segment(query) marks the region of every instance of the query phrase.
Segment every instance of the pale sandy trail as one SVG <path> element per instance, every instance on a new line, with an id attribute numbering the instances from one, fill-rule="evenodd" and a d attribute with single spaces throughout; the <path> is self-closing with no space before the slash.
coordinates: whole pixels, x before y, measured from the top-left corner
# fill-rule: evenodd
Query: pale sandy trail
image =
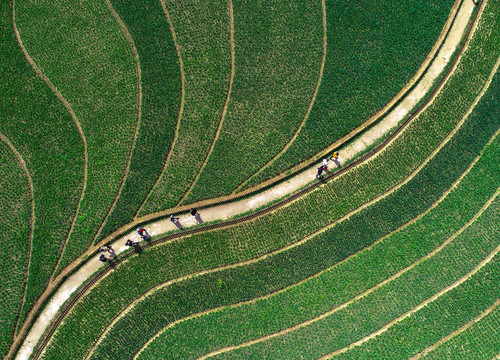
<path id="1" fill-rule="evenodd" d="M 432 86 L 449 63 L 453 54 L 458 47 L 467 27 L 475 6 L 472 1 L 464 1 L 448 35 L 428 70 L 415 87 L 400 103 L 397 107 L 376 125 L 362 135 L 350 145 L 340 150 L 341 155 L 339 160 L 343 163 L 349 162 L 359 156 L 362 152 L 395 129 L 398 125 L 425 96 L 431 90 Z M 239 216 L 250 211 L 263 207 L 303 188 L 315 180 L 316 165 L 311 168 L 271 188 L 253 196 L 235 202 L 207 208 L 200 212 L 201 219 L 205 222 L 220 221 Z M 62 306 L 77 289 L 93 274 L 104 265 L 95 257 L 89 260 L 62 284 L 33 325 L 16 355 L 16 359 L 28 359 L 48 326 Z M 153 236 L 176 230 L 176 226 L 168 218 L 149 224 L 145 229 Z M 133 239 L 138 237 L 135 230 L 116 239 L 112 244 L 115 253 L 119 254 L 129 249 L 124 244 L 127 238 Z M 186 228 L 196 225 L 197 221 L 189 214 L 179 215 L 181 225 Z"/>

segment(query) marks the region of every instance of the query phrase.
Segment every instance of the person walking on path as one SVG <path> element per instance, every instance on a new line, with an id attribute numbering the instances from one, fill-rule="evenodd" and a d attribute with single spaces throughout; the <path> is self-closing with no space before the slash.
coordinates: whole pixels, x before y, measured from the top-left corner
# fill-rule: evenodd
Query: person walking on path
<path id="1" fill-rule="evenodd" d="M 191 208 L 190 211 L 190 213 L 194 218 L 197 214 L 197 209 L 195 208 Z"/>
<path id="2" fill-rule="evenodd" d="M 324 158 L 326 159 L 323 159 L 323 164 L 322 162 L 324 170 L 326 171 L 328 166 L 328 159 Z"/>
<path id="3" fill-rule="evenodd" d="M 323 165 L 317 168 L 318 171 L 316 177 L 317 179 L 321 179 L 322 178 L 323 166 Z"/>
<path id="4" fill-rule="evenodd" d="M 99 260 L 102 262 L 106 262 L 111 260 L 104 255 L 105 254 L 101 254 L 99 258 Z"/>
<path id="5" fill-rule="evenodd" d="M 170 221 L 173 223 L 177 223 L 179 219 L 178 217 L 174 217 L 173 213 L 171 216 L 170 214 Z"/>
<path id="6" fill-rule="evenodd" d="M 138 245 L 139 242 L 137 240 L 131 241 L 133 240 L 128 239 L 125 244 L 127 246 L 134 246 L 134 247 Z"/>
<path id="7" fill-rule="evenodd" d="M 103 252 L 107 251 L 110 252 L 112 251 L 112 249 L 111 245 L 106 245 L 102 247 L 101 247 L 100 251 Z"/>

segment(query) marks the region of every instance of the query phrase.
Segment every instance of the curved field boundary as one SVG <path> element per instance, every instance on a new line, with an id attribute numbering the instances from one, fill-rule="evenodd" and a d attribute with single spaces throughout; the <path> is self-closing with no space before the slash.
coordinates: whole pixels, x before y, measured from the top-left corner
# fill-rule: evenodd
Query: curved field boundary
<path id="1" fill-rule="evenodd" d="M 298 282 L 286 288 L 258 298 L 232 305 L 215 308 L 177 320 L 159 332 L 145 344 L 143 348 L 163 332 L 177 324 L 205 315 L 229 308 L 230 309 L 253 303 L 283 293 L 320 277 L 324 274 L 358 257 L 362 253 L 371 252 L 374 247 L 378 246 L 382 243 L 387 243 L 396 236 L 401 236 L 401 234 L 397 235 L 409 227 L 415 227 L 415 223 L 425 217 L 429 218 L 432 211 L 434 213 L 438 210 L 433 210 L 437 207 L 447 198 L 450 193 L 462 189 L 462 181 L 476 164 L 483 154 L 476 158 L 465 172 L 460 177 L 432 206 L 412 220 L 387 235 L 382 237 L 358 253 L 351 255 L 333 266 L 325 269 L 319 273 Z M 456 232 L 423 258 L 417 261 L 418 264 L 426 258 L 430 257 L 437 253 L 459 235 L 478 218 L 493 201 L 498 195 L 499 191 L 485 203 L 473 217 L 473 218 L 464 225 Z M 396 278 L 417 264 L 415 263 L 405 270 L 399 272 L 390 278 Z M 364 292 L 365 295 L 372 291 L 377 287 L 383 286 L 379 284 L 375 287 Z M 131 308 L 132 304 L 118 316 L 120 316 Z M 109 326 L 111 327 L 116 322 L 116 318 Z M 491 147 L 491 141 L 486 145 Z M 149 291 L 144 297 L 154 291 Z M 256 340 L 251 344 L 262 341 Z M 389 281 L 384 279 L 384 283 Z M 454 194 L 455 199 L 458 195 Z M 139 298 L 136 302 L 141 301 Z M 362 294 L 357 297 L 362 297 Z M 158 289 L 158 287 L 152 290 Z"/>
<path id="2" fill-rule="evenodd" d="M 85 135 L 82 129 L 81 124 L 71 106 L 67 100 L 48 78 L 39 68 L 25 47 L 23 43 L 16 25 L 15 16 L 15 0 L 12 0 L 12 20 L 14 32 L 18 43 L 28 62 L 36 73 L 49 87 L 66 108 L 74 121 L 83 143 L 84 151 L 83 186 L 80 197 L 78 201 L 78 205 L 72 220 L 71 226 L 69 230 L 68 235 L 62 247 L 59 258 L 50 282 L 52 282 L 58 270 L 57 270 L 70 236 L 75 224 L 82 200 L 84 196 L 87 185 L 88 169 L 88 160 L 87 143 Z"/>
<path id="3" fill-rule="evenodd" d="M 137 211 L 134 217 L 134 221 L 147 202 L 149 198 L 157 186 L 161 179 L 169 163 L 172 156 L 173 150 L 178 138 L 181 119 L 183 114 L 185 103 L 185 82 L 186 82 L 185 78 L 184 65 L 180 51 L 175 31 L 167 8 L 164 0 L 160 0 L 161 5 L 164 12 L 169 25 L 170 30 L 176 50 L 179 63 L 181 82 L 181 98 L 180 103 L 173 140 L 166 158 L 162 169 L 157 178 L 154 184 L 149 192 L 145 197 Z"/>
<path id="4" fill-rule="evenodd" d="M 154 287 L 140 296 L 120 312 L 107 327 L 94 346 L 95 348 L 106 335 L 108 331 L 118 320 L 129 312 L 136 304 L 149 296 L 158 290 L 186 280 L 190 278 L 245 266 L 259 262 L 263 260 L 301 245 L 313 238 L 333 228 L 339 223 L 347 220 L 356 214 L 369 207 L 397 191 L 413 179 L 450 140 L 461 127 L 469 115 L 488 87 L 490 82 L 488 82 L 474 103 L 458 125 L 421 165 L 416 168 L 412 173 L 401 182 L 386 192 L 376 197 L 331 223 L 323 227 L 311 234 L 301 239 L 286 246 L 252 259 L 225 266 L 209 269 L 174 279 L 160 285 Z M 422 214 L 418 216 L 413 220 L 393 231 L 393 233 L 405 228 L 422 217 L 438 205 L 469 172 L 479 159 L 479 155 L 452 186 L 441 197 L 441 198 Z M 376 242 L 367 248 L 371 248 Z M 307 280 L 307 279 L 299 282 L 299 284 Z M 262 298 L 266 298 L 271 295 L 267 295 Z M 90 354 L 92 350 L 88 353 L 87 358 Z M 500 66 L 500 59 L 498 63 Z M 492 139 L 488 144 L 494 140 Z"/>
<path id="5" fill-rule="evenodd" d="M 230 100 L 221 133 L 206 164 L 188 196 L 184 199 L 184 203 L 230 194 L 238 184 L 271 158 L 287 143 L 301 122 L 315 87 L 322 56 L 322 47 L 321 2 L 292 3 L 275 0 L 260 2 L 250 2 L 238 0 L 232 0 L 234 12 L 235 40 L 235 61 L 236 71 Z"/>
<path id="6" fill-rule="evenodd" d="M 471 145 L 471 149 L 476 149 L 476 150 L 473 151 L 477 151 L 477 146 L 479 146 L 479 144 L 483 144 L 483 140 L 486 141 L 489 140 L 491 135 L 487 135 L 493 130 L 491 129 L 492 124 L 490 124 L 490 128 L 487 133 L 481 134 L 482 138 L 481 142 L 476 144 L 477 145 Z M 417 184 L 421 183 L 423 184 L 428 183 L 427 182 L 427 181 L 431 180 L 426 177 L 429 176 L 424 174 L 422 178 L 413 183 Z M 467 131 L 474 131 L 474 129 L 478 127 L 478 124 L 475 124 L 471 130 L 471 128 L 463 129 L 462 134 L 460 139 L 463 141 L 463 135 L 467 134 Z M 450 155 L 448 150 L 447 151 L 439 156 L 443 159 L 443 156 L 447 156 Z M 455 162 L 459 161 L 457 157 L 453 155 L 459 155 L 457 154 L 452 153 L 451 155 L 454 159 L 455 157 Z M 412 190 L 418 192 L 423 189 L 418 189 L 418 185 L 416 190 L 415 187 L 411 187 Z M 446 164 L 445 168 L 446 168 L 447 171 L 451 170 L 450 168 L 450 164 Z M 418 206 L 425 206 L 420 204 L 420 203 L 425 204 L 423 203 L 427 204 L 427 199 L 425 199 L 425 201 L 420 202 Z M 455 145 L 452 145 L 450 149 L 452 152 L 453 150 Z M 347 229 L 343 229 L 346 231 L 340 231 L 341 233 L 348 232 Z M 404 218 L 406 222 L 407 217 L 406 214 Z M 438 161 L 437 164 L 440 165 L 438 164 L 444 165 Z M 488 136 L 485 139 L 484 136 Z M 129 277 L 127 274 L 125 277 Z M 421 180 L 425 181 L 422 183 Z M 447 155 L 442 155 L 444 154 L 449 154 Z M 467 164 L 468 162 L 470 160 L 467 160 Z M 427 174 L 428 172 L 429 168 L 428 170 L 427 168 Z M 496 127 L 494 130 L 497 130 Z M 458 174 L 457 174 L 458 177 L 460 175 Z M 456 140 L 454 143 L 456 144 Z M 454 175 L 452 175 L 454 179 Z M 372 214 L 373 216 L 373 212 L 372 210 Z M 404 214 L 400 214 L 401 216 Z M 433 178 L 432 175 L 431 178 Z M 438 190 L 441 191 L 441 190 L 442 189 Z M 424 198 L 421 199 L 424 200 Z M 427 206 L 426 204 L 425 207 Z M 122 276 L 123 278 L 123 273 Z"/>
<path id="7" fill-rule="evenodd" d="M 171 155 L 165 165 L 160 177 L 137 215 L 149 214 L 173 206 L 179 202 L 191 185 L 204 161 L 224 120 L 228 101 L 230 97 L 234 75 L 234 44 L 232 40 L 234 29 L 232 17 L 232 2 L 226 0 L 208 1 L 176 1 L 162 1 L 162 5 L 175 30 L 180 54 L 184 59 L 186 80 L 185 85 L 185 104 L 179 128 L 178 139 L 171 151 Z"/>
<path id="8" fill-rule="evenodd" d="M 108 239 L 108 241 L 119 236 L 123 235 L 128 231 L 141 223 L 149 222 L 153 220 L 174 212 L 182 211 L 187 209 L 187 207 L 179 209 L 171 209 L 137 219 L 129 226 L 125 227 L 114 232 Z M 277 188 L 268 189 L 257 196 L 259 198 L 271 196 L 271 199 L 276 199 L 276 189 L 279 195 L 284 191 L 288 194 L 296 188 L 288 189 L 288 183 L 279 185 Z M 425 108 L 425 104 L 431 102 L 434 94 L 438 93 L 436 89 L 434 90 L 428 99 L 417 109 L 409 116 L 408 120 L 414 117 L 417 112 L 422 110 Z M 315 176 L 304 173 L 292 179 L 295 184 L 297 179 L 307 177 L 307 179 L 304 184 L 300 184 L 299 188 L 304 186 L 306 184 L 310 184 L 310 177 L 311 179 Z M 213 206 L 221 206 L 231 201 L 223 198 L 221 202 L 210 203 Z M 437 86 L 438 88 L 446 81 L 442 80 L 452 72 L 449 67 L 447 72 Z M 199 209 L 207 207 L 207 202 L 202 202 L 194 205 Z M 465 35 L 466 39 L 471 32 L 472 26 L 470 22 Z M 450 66 L 452 69 L 457 62 L 457 58 L 455 58 Z M 458 53 L 462 52 L 465 46 L 461 46 L 458 51 Z M 255 209 L 254 204 L 247 204 L 251 209 Z M 242 205 L 246 200 L 244 199 L 239 201 Z M 466 23 L 461 23 L 465 29 Z M 455 34 L 455 41 L 458 41 L 457 37 Z M 458 46 L 453 41 L 454 47 Z M 475 19 L 477 17 L 477 13 L 474 16 Z M 461 33 L 461 29 L 457 32 Z M 401 125 L 404 126 L 407 122 Z M 222 199 L 218 199 L 219 202 Z"/>
<path id="9" fill-rule="evenodd" d="M 326 318 L 375 292 L 396 279 L 400 278 L 403 275 L 433 257 L 454 241 L 461 234 L 477 221 L 477 220 L 499 195 L 500 191 L 497 191 L 495 195 L 491 198 L 487 202 L 474 217 L 450 237 L 448 238 L 435 249 L 421 258 L 414 262 L 409 266 L 402 269 L 397 272 L 376 285 L 361 293 L 347 301 L 320 315 L 291 327 L 282 330 L 263 337 L 234 346 L 230 346 L 216 350 L 198 358 L 198 360 L 203 360 L 221 354 L 256 344 L 299 330 Z"/>
<path id="10" fill-rule="evenodd" d="M 310 166 L 312 161 L 316 161 L 320 156 L 328 153 L 342 146 L 357 136 L 390 112 L 403 97 L 407 95 L 423 76 L 431 64 L 447 36 L 452 25 L 455 20 L 463 0 L 457 0 L 451 10 L 450 16 L 446 22 L 441 33 L 432 49 L 415 75 L 408 83 L 384 108 L 371 117 L 364 123 L 351 132 L 335 142 L 326 149 L 315 155 L 309 159 L 293 167 L 286 175 L 279 175 L 258 185 L 254 186 L 247 190 L 247 184 L 251 181 L 272 164 L 278 158 L 287 151 L 299 134 L 309 116 L 317 96 L 323 75 L 327 51 L 327 30 L 326 7 L 325 0 L 322 0 L 323 16 L 323 24 L 324 38 L 323 42 L 324 54 L 321 65 L 320 74 L 316 88 L 303 121 L 291 139 L 281 151 L 266 164 L 235 189 L 232 195 L 239 193 L 253 192 L 259 188 L 268 186 L 278 181 L 282 178 L 291 176 L 288 173 L 295 174 L 306 166 Z"/>
<path id="11" fill-rule="evenodd" d="M 482 318 L 481 320 L 473 324 L 457 334 L 452 333 L 453 337 L 442 343 L 436 348 L 424 355 L 423 359 L 433 359 L 440 360 L 446 358 L 463 360 L 464 358 L 471 359 L 499 359 L 498 344 L 498 333 L 500 318 L 500 309 L 496 307 Z"/>
<path id="12" fill-rule="evenodd" d="M 228 90 L 224 105 L 220 119 L 214 138 L 202 164 L 199 170 L 191 184 L 180 200 L 178 202 L 175 206 L 179 206 L 190 193 L 194 185 L 197 181 L 209 158 L 212 153 L 215 146 L 216 142 L 219 137 L 225 117 L 227 113 L 228 106 L 231 95 L 235 72 L 235 54 L 234 31 L 234 20 L 233 7 L 232 0 L 228 0 L 229 19 L 230 31 L 229 30 L 230 38 L 231 69 L 231 72 Z"/>
<path id="13" fill-rule="evenodd" d="M 221 227 L 221 224 L 217 224 L 201 229 L 194 229 L 188 230 L 181 234 L 175 234 L 171 236 L 156 241 L 150 245 L 145 245 L 147 246 L 176 237 L 197 233 L 202 231 L 209 230 Z M 93 283 L 97 282 L 98 279 L 102 278 L 109 269 L 105 269 L 104 271 L 98 274 L 96 278 L 86 285 L 79 293 L 71 302 L 66 310 L 63 310 L 63 313 L 67 312 L 69 307 L 71 307 L 74 302 L 75 304 L 77 298 L 83 294 L 86 290 L 90 288 Z M 321 184 L 317 183 L 308 188 L 301 192 L 290 198 L 287 202 L 291 201 L 297 198 L 301 195 L 310 190 L 320 185 Z M 261 215 L 262 211 L 244 219 L 228 221 L 224 225 L 229 225 L 252 218 L 254 218 Z M 358 163 L 368 158 L 380 148 L 381 148 L 383 144 L 376 149 L 372 150 L 372 152 L 367 154 L 361 159 L 358 162 Z M 355 165 L 354 163 L 344 168 L 338 173 L 329 177 L 336 176 L 346 171 L 350 168 Z M 266 211 L 271 211 L 285 204 L 283 201 L 282 203 L 273 205 Z M 469 25 L 467 33 L 468 35 L 470 33 L 472 26 L 476 21 L 472 21 Z M 133 254 L 128 254 L 122 259 L 117 260 L 120 262 L 132 255 Z M 391 136 L 394 138 L 399 131 L 398 131 Z M 58 318 L 62 320 L 62 316 Z M 462 50 L 464 46 L 462 43 Z M 456 62 L 457 58 L 453 61 Z M 475 16 L 477 17 L 477 12 Z M 52 329 L 56 328 L 54 326 Z"/>
<path id="14" fill-rule="evenodd" d="M 365 343 L 386 332 L 393 326 L 421 310 L 447 293 L 456 288 L 468 280 L 480 271 L 484 267 L 493 260 L 500 250 L 500 245 L 491 253 L 477 266 L 467 274 L 451 285 L 442 290 L 397 318 L 393 320 L 377 331 L 353 343 L 347 347 L 338 350 L 322 357 L 319 359 L 322 360 L 331 359 Z"/>
<path id="15" fill-rule="evenodd" d="M 419 5 L 420 10 L 404 8 L 408 5 L 392 5 L 390 11 L 387 6 L 370 3 L 356 4 L 338 3 L 330 8 L 327 15 L 331 40 L 329 46 L 328 62 L 325 71 L 325 80 L 321 87 L 311 114 L 296 140 L 283 155 L 264 171 L 248 182 L 247 188 L 268 180 L 283 173 L 294 172 L 294 165 L 298 163 L 309 162 L 321 153 L 327 155 L 326 151 L 336 149 L 336 140 L 354 131 L 368 119 L 385 107 L 391 100 L 412 78 L 425 59 L 425 55 L 433 46 L 434 39 L 439 37 L 441 23 L 445 24 L 452 2 L 442 2 L 442 7 L 429 13 L 429 3 Z M 344 20 L 345 14 L 352 17 L 354 12 L 354 19 L 361 23 L 358 35 L 339 36 L 344 28 L 350 29 L 352 25 Z M 372 25 L 373 15 L 364 15 L 369 13 L 376 14 L 382 11 L 386 13 L 384 18 Z M 414 11 L 421 17 L 418 25 L 414 24 L 415 19 L 406 15 Z M 357 54 L 352 54 L 344 49 L 359 46 Z M 378 32 L 381 28 L 392 34 L 390 38 Z M 402 53 L 406 53 L 405 67 L 400 60 Z M 392 48 L 383 48 L 379 41 L 383 44 L 393 43 Z M 362 46 L 349 40 L 354 37 L 361 41 Z M 419 53 L 415 51 L 416 47 L 426 49 Z M 380 48 L 371 48 L 374 43 L 379 44 Z M 407 17 L 403 26 L 400 17 Z M 399 29 L 397 33 L 392 30 L 392 26 Z M 422 18 L 422 12 L 427 12 L 426 16 Z M 427 33 L 421 32 L 424 28 L 428 29 Z M 341 11 L 341 15 L 336 15 L 336 11 Z M 412 70 L 407 66 L 412 62 Z M 428 22 L 434 16 L 432 23 Z M 344 64 L 339 66 L 331 64 Z M 369 37 L 364 36 L 369 33 Z"/>
<path id="16" fill-rule="evenodd" d="M 27 283 L 31 258 L 31 253 L 33 245 L 33 232 L 35 219 L 34 208 L 34 198 L 33 183 L 25 162 L 22 156 L 12 144 L 9 139 L 0 132 L 0 141 L 4 142 L 6 146 L 12 153 L 22 172 L 24 172 L 29 193 L 29 222 L 27 232 L 28 232 L 28 236 L 26 256 L 26 262 L 23 285 L 20 295 L 21 295 L 21 299 L 15 313 L 15 318 L 12 329 L 12 338 L 14 337 L 19 326 L 19 322 L 22 306 L 25 301 Z M 3 347 L 6 346 L 5 353 L 8 349 L 8 345 L 2 342 L 8 337 L 6 336 L 0 338 L 0 356 L 6 355 L 3 351 Z M 10 253 L 16 244 L 12 244 L 12 248 L 8 248 Z M 10 279 L 10 276 L 5 276 L 4 280 Z M 10 224 L 6 226 L 17 226 L 14 224 Z M 11 272 L 13 269 L 9 269 Z"/>
<path id="17" fill-rule="evenodd" d="M 487 309 L 479 316 L 469 322 L 463 326 L 440 340 L 434 344 L 430 346 L 420 353 L 409 359 L 411 360 L 417 360 L 425 356 L 429 353 L 433 351 L 440 346 L 468 329 L 473 325 L 479 322 L 497 308 L 500 304 L 500 299 Z"/>
<path id="18" fill-rule="evenodd" d="M 65 253 L 59 267 L 69 258 L 81 254 L 91 243 L 116 196 L 119 191 L 127 165 L 137 125 L 137 81 L 133 54 L 121 28 L 104 2 L 93 0 L 91 2 L 70 4 L 62 0 L 29 2 L 25 0 L 16 2 L 16 22 L 25 46 L 38 66 L 71 104 L 72 108 L 77 115 L 86 138 L 87 150 L 87 179 L 85 192 L 80 204 L 76 219 L 65 248 Z"/>
<path id="19" fill-rule="evenodd" d="M 289 141 L 279 153 L 277 154 L 256 172 L 248 177 L 249 178 L 236 188 L 231 195 L 238 193 L 240 189 L 244 187 L 249 182 L 252 177 L 256 176 L 260 173 L 265 169 L 285 152 L 287 151 L 290 146 L 295 140 L 303 127 L 305 123 L 308 118 L 313 106 L 320 87 L 323 76 L 324 69 L 326 60 L 327 48 L 327 30 L 326 9 L 326 5 L 325 0 L 322 0 L 322 11 L 323 33 L 323 56 L 321 61 L 318 79 L 315 89 L 308 107 L 307 108 L 305 115 L 301 123 Z M 451 22 L 449 20 L 446 25 L 451 26 Z M 402 92 L 395 97 L 403 96 Z M 352 137 L 356 135 L 353 134 L 348 134 Z M 446 37 L 441 35 L 442 39 Z M 430 63 L 430 61 L 426 61 L 426 63 Z"/>
<path id="20" fill-rule="evenodd" d="M 109 0 L 104 1 L 118 24 L 130 46 L 136 64 L 137 84 L 137 121 L 133 133 L 133 139 L 132 144 L 127 155 L 127 164 L 120 183 L 118 192 L 115 196 L 111 205 L 101 223 L 94 237 L 94 241 L 99 237 L 108 218 L 113 211 L 118 200 L 122 193 L 126 180 L 128 177 L 132 159 L 132 155 L 136 146 L 138 135 L 138 130 L 141 124 L 142 110 L 142 101 L 141 68 L 139 56 L 133 39 L 125 25 Z"/>

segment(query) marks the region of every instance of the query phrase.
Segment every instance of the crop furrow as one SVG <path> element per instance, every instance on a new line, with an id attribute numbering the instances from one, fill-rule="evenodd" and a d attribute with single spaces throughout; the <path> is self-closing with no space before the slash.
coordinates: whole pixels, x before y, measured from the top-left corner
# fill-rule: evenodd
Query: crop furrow
<path id="1" fill-rule="evenodd" d="M 34 212 L 33 183 L 25 162 L 21 155 L 8 139 L 0 132 L 0 231 L 6 236 L 5 240 L 9 245 L 8 253 L 0 253 L 0 306 L 2 310 L 0 317 L 0 356 L 4 356 L 7 352 L 10 344 L 16 333 L 23 303 L 25 299 L 33 236 Z"/>

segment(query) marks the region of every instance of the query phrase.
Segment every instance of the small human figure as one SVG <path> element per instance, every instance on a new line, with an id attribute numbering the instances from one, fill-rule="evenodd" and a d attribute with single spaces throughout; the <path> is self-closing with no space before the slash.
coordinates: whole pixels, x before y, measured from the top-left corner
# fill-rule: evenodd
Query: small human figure
<path id="1" fill-rule="evenodd" d="M 318 170 L 316 177 L 317 179 L 321 179 L 322 178 L 323 166 L 323 165 L 317 168 Z"/>
<path id="2" fill-rule="evenodd" d="M 108 259 L 104 254 L 101 254 L 99 258 L 99 259 L 101 262 L 105 262 L 109 261 L 109 257 Z"/>
<path id="3" fill-rule="evenodd" d="M 197 209 L 195 208 L 191 208 L 190 210 L 190 214 L 194 217 L 195 217 L 197 213 Z"/>
<path id="4" fill-rule="evenodd" d="M 103 252 L 107 251 L 111 251 L 112 250 L 111 245 L 106 245 L 102 247 L 101 247 L 100 251 Z"/>
<path id="5" fill-rule="evenodd" d="M 174 217 L 173 213 L 171 216 L 170 214 L 170 220 L 172 223 L 176 223 L 179 219 L 178 217 Z"/>
<path id="6" fill-rule="evenodd" d="M 128 239 L 125 244 L 127 246 L 136 246 L 138 245 L 138 241 L 137 240 L 131 241 L 133 240 Z"/>
<path id="7" fill-rule="evenodd" d="M 338 160 L 339 156 L 339 152 L 334 152 L 331 158 L 334 160 Z"/>
<path id="8" fill-rule="evenodd" d="M 326 159 L 323 159 L 323 163 L 322 163 L 324 168 L 327 168 L 328 164 L 328 159 L 324 158 Z"/>
<path id="9" fill-rule="evenodd" d="M 137 230 L 138 233 L 142 240 L 143 239 L 144 239 L 146 231 L 144 228 L 140 227 Z"/>

